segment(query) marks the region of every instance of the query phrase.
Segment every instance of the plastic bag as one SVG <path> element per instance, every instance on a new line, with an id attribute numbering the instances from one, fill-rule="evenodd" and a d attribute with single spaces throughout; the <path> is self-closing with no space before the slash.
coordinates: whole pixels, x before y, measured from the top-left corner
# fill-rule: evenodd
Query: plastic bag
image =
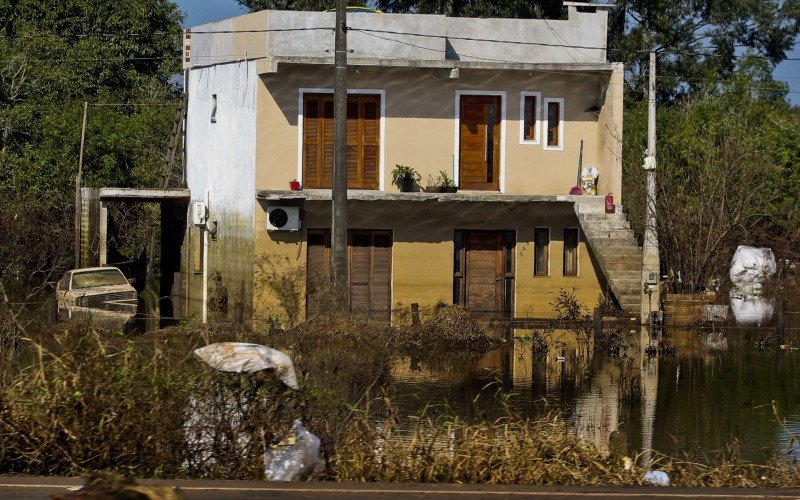
<path id="1" fill-rule="evenodd" d="M 670 481 L 668 476 L 665 472 L 658 470 L 650 471 L 645 474 L 643 478 L 643 482 L 656 486 L 670 486 Z"/>
<path id="2" fill-rule="evenodd" d="M 194 353 L 213 368 L 221 371 L 239 373 L 253 373 L 264 370 L 274 370 L 279 380 L 292 389 L 299 390 L 295 369 L 291 358 L 281 351 L 257 344 L 232 342 L 223 342 L 209 345 L 195 350 Z"/>
<path id="3" fill-rule="evenodd" d="M 299 420 L 294 420 L 292 432 L 279 443 L 266 452 L 264 458 L 266 479 L 272 481 L 296 481 L 305 480 L 313 474 L 324 470 L 324 461 L 319 458 L 320 439 L 305 428 Z"/>
<path id="4" fill-rule="evenodd" d="M 581 172 L 581 185 L 584 194 L 589 195 L 597 195 L 596 185 L 599 174 L 597 167 L 591 165 L 587 165 Z"/>
<path id="5" fill-rule="evenodd" d="M 730 278 L 735 287 L 739 287 L 759 288 L 763 281 L 775 274 L 777 269 L 775 258 L 771 248 L 760 248 L 745 246 L 738 246 L 733 257 L 730 270 Z"/>

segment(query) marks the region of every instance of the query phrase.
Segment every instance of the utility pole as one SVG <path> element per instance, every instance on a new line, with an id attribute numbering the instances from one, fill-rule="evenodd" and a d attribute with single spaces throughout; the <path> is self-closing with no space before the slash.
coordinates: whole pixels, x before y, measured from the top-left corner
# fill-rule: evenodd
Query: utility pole
<path id="1" fill-rule="evenodd" d="M 346 127 L 347 111 L 347 69 L 346 0 L 337 0 L 336 7 L 334 75 L 335 82 L 334 93 L 334 167 L 332 197 L 332 238 L 331 267 L 333 283 L 333 291 L 341 309 L 346 309 L 349 303 L 347 244 L 347 154 L 346 147 L 347 131 Z"/>
<path id="2" fill-rule="evenodd" d="M 644 168 L 647 172 L 647 200 L 642 270 L 642 322 L 650 323 L 651 312 L 659 310 L 660 306 L 660 292 L 658 284 L 660 280 L 660 267 L 659 248 L 656 221 L 656 180 L 655 175 L 656 161 L 656 52 L 650 52 L 649 64 L 648 129 L 648 146 L 644 161 Z"/>
<path id="3" fill-rule="evenodd" d="M 78 171 L 75 180 L 75 209 L 74 232 L 74 247 L 75 268 L 80 267 L 81 247 L 81 191 L 82 169 L 86 127 L 87 123 L 88 102 L 84 102 L 81 136 Z"/>

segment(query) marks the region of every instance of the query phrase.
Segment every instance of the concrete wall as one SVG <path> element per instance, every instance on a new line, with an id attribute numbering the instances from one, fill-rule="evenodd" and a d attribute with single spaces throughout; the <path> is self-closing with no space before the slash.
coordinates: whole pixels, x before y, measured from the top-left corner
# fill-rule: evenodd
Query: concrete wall
<path id="1" fill-rule="evenodd" d="M 607 11 L 601 8 L 594 12 L 579 12 L 573 7 L 568 7 L 568 19 L 558 20 L 448 18 L 444 16 L 413 14 L 348 14 L 348 49 L 352 51 L 349 57 L 354 60 L 371 58 L 413 61 L 458 60 L 463 61 L 510 61 L 521 63 L 605 63 Z M 193 27 L 186 66 L 192 67 L 245 59 L 279 57 L 332 57 L 335 14 L 322 12 L 262 11 L 216 22 Z"/>
<path id="2" fill-rule="evenodd" d="M 256 88 L 258 80 L 254 60 L 194 69 L 190 71 L 188 83 L 188 112 L 186 136 L 187 183 L 192 195 L 192 201 L 207 201 L 211 221 L 217 224 L 216 241 L 206 237 L 205 246 L 207 261 L 204 273 L 196 273 L 190 268 L 187 274 L 189 294 L 188 314 L 202 314 L 204 287 L 215 300 L 227 298 L 227 315 L 236 319 L 248 318 L 251 306 L 253 271 L 253 215 L 255 207 L 254 193 L 256 104 Z M 202 231 L 190 231 L 186 261 L 192 263 L 199 246 L 197 239 L 203 237 Z M 211 121 L 212 95 L 217 95 L 216 123 Z"/>
<path id="3" fill-rule="evenodd" d="M 405 68 L 353 69 L 348 73 L 349 89 L 371 89 L 384 92 L 383 184 L 388 192 L 398 190 L 391 183 L 391 171 L 396 164 L 410 165 L 422 173 L 422 186 L 427 184 L 428 175 L 436 177 L 441 169 L 453 176 L 453 164 L 458 158 L 456 148 L 456 91 L 502 92 L 506 118 L 501 153 L 500 187 L 502 192 L 517 194 L 567 194 L 576 181 L 580 140 L 584 142 L 583 165 L 593 164 L 599 167 L 601 192 L 613 191 L 619 202 L 622 95 L 621 68 L 611 79 L 608 73 L 591 73 L 461 70 L 459 79 L 439 79 L 434 70 Z M 288 182 L 295 178 L 302 181 L 302 169 L 300 164 L 298 127 L 301 89 L 332 89 L 332 69 L 310 65 L 284 66 L 279 73 L 262 75 L 258 89 L 258 105 L 256 185 L 259 189 L 288 189 Z M 520 102 L 524 91 L 540 91 L 542 100 L 552 97 L 565 99 L 563 150 L 548 150 L 544 148 L 545 124 L 542 120 L 539 145 L 520 142 Z M 603 108 L 600 114 L 588 110 Z"/>
<path id="4" fill-rule="evenodd" d="M 520 317 L 552 317 L 554 313 L 551 303 L 558 290 L 576 288 L 578 300 L 593 308 L 605 287 L 586 244 L 582 240 L 579 249 L 579 275 L 575 278 L 562 276 L 563 256 L 563 227 L 580 227 L 571 203 L 536 203 L 513 205 L 466 202 L 447 203 L 387 201 L 383 202 L 351 201 L 348 212 L 349 228 L 354 229 L 391 229 L 393 233 L 392 268 L 392 303 L 407 307 L 413 302 L 432 307 L 438 300 L 452 303 L 454 243 L 454 229 L 516 230 L 517 239 L 515 262 L 516 270 L 515 313 Z M 306 268 L 305 230 L 330 227 L 330 206 L 328 202 L 306 202 L 302 210 L 304 232 L 266 232 L 265 203 L 256 210 L 255 252 L 257 256 L 269 256 L 274 259 L 287 259 L 291 265 Z M 550 277 L 533 277 L 534 227 L 551 227 Z M 276 299 L 266 289 L 256 290 L 256 317 L 280 313 Z"/>

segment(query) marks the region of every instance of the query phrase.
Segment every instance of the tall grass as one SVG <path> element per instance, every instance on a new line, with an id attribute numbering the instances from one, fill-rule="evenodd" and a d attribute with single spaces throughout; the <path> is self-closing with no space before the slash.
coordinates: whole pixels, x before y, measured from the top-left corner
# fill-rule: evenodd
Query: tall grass
<path id="1" fill-rule="evenodd" d="M 399 331 L 378 323 L 347 316 L 329 316 L 299 325 L 297 329 L 273 336 L 246 331 L 231 325 L 185 325 L 133 338 L 96 331 L 87 323 L 70 323 L 36 339 L 25 339 L 23 355 L 0 368 L 0 473 L 78 475 L 107 468 L 128 476 L 262 479 L 264 452 L 286 434 L 294 418 L 301 418 L 308 429 L 320 436 L 328 467 L 322 477 L 343 481 L 389 481 L 560 484 L 634 484 L 641 481 L 642 469 L 626 470 L 619 457 L 605 458 L 592 447 L 579 440 L 556 412 L 540 419 L 526 419 L 501 406 L 502 418 L 462 420 L 447 410 L 426 411 L 409 418 L 400 417 L 390 398 L 374 399 L 387 380 L 394 350 L 413 349 Z M 192 349 L 213 342 L 238 340 L 262 343 L 289 351 L 297 364 L 302 390 L 290 392 L 269 373 L 242 376 L 215 372 L 193 356 Z M 800 486 L 800 473 L 783 462 L 758 466 L 742 462 L 734 447 L 709 465 L 657 458 L 657 466 L 667 471 L 676 485 Z"/>

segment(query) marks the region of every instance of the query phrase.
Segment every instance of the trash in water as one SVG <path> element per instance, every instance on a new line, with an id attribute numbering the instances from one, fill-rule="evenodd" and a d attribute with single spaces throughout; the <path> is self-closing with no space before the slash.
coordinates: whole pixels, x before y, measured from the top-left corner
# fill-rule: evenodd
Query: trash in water
<path id="1" fill-rule="evenodd" d="M 643 478 L 643 482 L 656 486 L 669 486 L 670 482 L 668 475 L 665 472 L 656 470 L 658 471 L 650 471 L 645 474 Z"/>
<path id="2" fill-rule="evenodd" d="M 294 420 L 291 433 L 277 444 L 270 447 L 264 456 L 266 478 L 271 481 L 298 481 L 307 479 L 314 473 L 321 472 L 325 467 L 324 461 L 319 458 L 320 439 L 305 428 L 299 420 Z"/>
<path id="3" fill-rule="evenodd" d="M 194 353 L 213 368 L 221 371 L 237 373 L 253 373 L 264 370 L 274 370 L 278 378 L 287 386 L 295 390 L 299 389 L 295 369 L 291 358 L 281 351 L 257 344 L 233 342 L 220 342 L 196 349 Z"/>

